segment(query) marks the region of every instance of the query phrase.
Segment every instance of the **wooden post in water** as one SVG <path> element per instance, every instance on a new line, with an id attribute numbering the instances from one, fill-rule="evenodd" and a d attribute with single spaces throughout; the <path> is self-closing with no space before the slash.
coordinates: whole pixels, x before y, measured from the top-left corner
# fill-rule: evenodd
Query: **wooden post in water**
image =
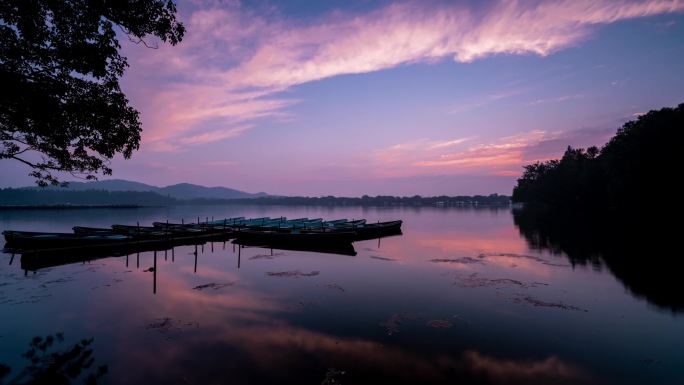
<path id="1" fill-rule="evenodd" d="M 164 252 L 164 260 L 166 261 L 168 260 L 167 255 L 167 251 L 169 250 L 165 249 Z"/>
<path id="2" fill-rule="evenodd" d="M 136 262 L 136 268 L 139 268 L 139 257 L 140 253 L 138 252 L 137 251 Z"/>
<path id="3" fill-rule="evenodd" d="M 175 262 L 175 248 L 170 249 L 172 250 L 172 262 Z"/>
<path id="4" fill-rule="evenodd" d="M 238 263 L 237 268 L 240 269 L 241 252 L 242 246 L 243 245 L 239 245 L 238 248 Z"/>
<path id="5" fill-rule="evenodd" d="M 129 263 L 129 254 L 126 254 L 126 266 L 128 269 Z"/>
<path id="6" fill-rule="evenodd" d="M 194 258 L 194 273 L 197 273 L 197 267 L 198 255 L 199 254 L 195 253 Z"/>
<path id="7" fill-rule="evenodd" d="M 153 294 L 156 294 L 157 282 L 157 253 L 155 249 L 154 253 L 153 272 Z"/>

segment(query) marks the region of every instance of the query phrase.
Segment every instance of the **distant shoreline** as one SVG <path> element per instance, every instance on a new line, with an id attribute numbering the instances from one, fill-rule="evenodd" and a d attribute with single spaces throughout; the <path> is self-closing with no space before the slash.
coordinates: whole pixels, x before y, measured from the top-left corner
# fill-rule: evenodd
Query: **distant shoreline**
<path id="1" fill-rule="evenodd" d="M 153 206 L 131 205 L 71 205 L 58 204 L 54 205 L 0 205 L 0 210 L 35 210 L 58 209 L 133 209 L 153 207 L 162 207 L 160 206 Z"/>
<path id="2" fill-rule="evenodd" d="M 316 202 L 303 203 L 305 202 L 294 203 L 272 202 L 267 203 L 258 201 L 240 200 L 232 201 L 231 200 L 219 202 L 181 202 L 172 204 L 158 205 L 81 205 L 77 204 L 33 205 L 0 205 L 0 211 L 25 210 L 73 210 L 96 209 L 133 209 L 190 206 L 228 206 L 232 205 L 245 206 L 286 206 L 309 207 L 365 207 L 388 208 L 421 208 L 426 207 L 447 209 L 450 208 L 495 208 L 510 207 L 511 205 L 507 203 L 478 203 L 472 202 L 453 204 L 444 204 L 440 202 L 436 204 L 379 204 L 363 203 L 335 204 Z"/>

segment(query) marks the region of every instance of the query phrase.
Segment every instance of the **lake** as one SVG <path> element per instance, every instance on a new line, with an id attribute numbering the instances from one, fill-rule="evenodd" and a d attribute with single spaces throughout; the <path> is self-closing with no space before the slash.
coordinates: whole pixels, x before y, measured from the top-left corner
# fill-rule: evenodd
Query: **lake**
<path id="1" fill-rule="evenodd" d="M 153 221 L 195 221 L 204 218 L 282 216 L 333 219 L 404 220 L 403 235 L 353 243 L 356 256 L 235 246 L 229 242 L 208 243 L 200 247 L 182 246 L 171 250 L 110 257 L 29 271 L 23 270 L 20 256 L 0 255 L 0 383 L 21 383 L 46 370 L 58 371 L 75 384 L 89 378 L 103 384 L 464 384 L 667 384 L 684 383 L 684 320 L 680 295 L 654 277 L 633 272 L 656 263 L 653 255 L 630 256 L 628 268 L 618 256 L 604 256 L 600 249 L 578 247 L 579 240 L 563 238 L 564 230 L 548 235 L 549 225 L 536 225 L 509 208 L 411 208 L 216 206 L 180 206 L 164 208 L 0 211 L 0 230 L 70 231 L 73 225 L 105 227 L 115 223 L 148 225 Z"/>

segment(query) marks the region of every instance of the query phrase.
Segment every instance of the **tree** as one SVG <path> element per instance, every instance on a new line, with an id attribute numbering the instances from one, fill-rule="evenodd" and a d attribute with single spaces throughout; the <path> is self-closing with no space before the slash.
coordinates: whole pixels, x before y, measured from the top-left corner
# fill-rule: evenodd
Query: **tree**
<path id="1" fill-rule="evenodd" d="M 126 58 L 120 55 L 119 36 L 126 36 L 133 42 L 150 46 L 144 39 L 149 35 L 174 45 L 182 40 L 185 30 L 183 24 L 176 20 L 176 8 L 173 0 L 3 0 L 0 4 L 0 126 L 0 159 L 13 159 L 32 167 L 30 174 L 39 185 L 60 184 L 55 172 L 66 172 L 89 179 L 96 179 L 96 173 L 111 175 L 110 161 L 118 152 L 128 159 L 139 148 L 141 128 L 138 111 L 132 108 L 119 86 L 119 80 L 128 66 Z"/>
<path id="2" fill-rule="evenodd" d="M 568 147 L 561 159 L 527 165 L 524 172 L 514 188 L 512 199 L 518 202 L 531 202 L 571 208 L 583 207 L 591 209 L 601 208 L 649 211 L 654 203 L 662 203 L 664 198 L 673 196 L 678 190 L 679 177 L 684 162 L 681 155 L 684 151 L 684 103 L 675 108 L 665 108 L 642 115 L 636 120 L 625 123 L 602 149 L 591 147 L 585 150 Z"/>

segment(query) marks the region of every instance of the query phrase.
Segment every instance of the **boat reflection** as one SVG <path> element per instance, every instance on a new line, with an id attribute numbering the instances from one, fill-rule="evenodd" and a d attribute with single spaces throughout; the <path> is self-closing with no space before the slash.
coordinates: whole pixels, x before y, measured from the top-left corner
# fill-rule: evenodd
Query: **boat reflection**
<path id="1" fill-rule="evenodd" d="M 298 251 L 313 252 L 325 254 L 333 254 L 353 256 L 357 254 L 352 243 L 317 244 L 297 243 L 284 243 L 274 242 L 266 243 L 255 241 L 236 239 L 233 244 L 243 247 L 255 247 L 274 250 L 273 249 L 293 251 Z"/>

